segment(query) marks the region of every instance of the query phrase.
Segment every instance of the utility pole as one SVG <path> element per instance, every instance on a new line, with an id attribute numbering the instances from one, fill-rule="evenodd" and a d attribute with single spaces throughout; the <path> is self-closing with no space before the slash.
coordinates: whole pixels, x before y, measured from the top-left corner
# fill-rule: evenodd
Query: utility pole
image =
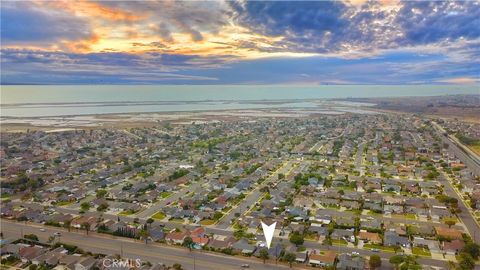
<path id="1" fill-rule="evenodd" d="M 196 270 L 196 260 L 195 253 L 193 253 L 193 270 Z"/>

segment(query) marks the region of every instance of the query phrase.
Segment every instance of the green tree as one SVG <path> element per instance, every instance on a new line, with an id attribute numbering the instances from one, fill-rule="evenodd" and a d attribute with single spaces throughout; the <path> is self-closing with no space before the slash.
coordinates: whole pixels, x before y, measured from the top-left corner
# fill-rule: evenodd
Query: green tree
<path id="1" fill-rule="evenodd" d="M 389 262 L 394 265 L 395 269 L 399 269 L 399 265 L 404 262 L 404 256 L 400 255 L 395 255 L 393 256 L 389 259 Z"/>
<path id="2" fill-rule="evenodd" d="M 475 268 L 475 262 L 473 258 L 470 254 L 466 253 L 462 253 L 460 254 L 459 263 L 459 269 L 462 270 L 471 270 Z"/>
<path id="3" fill-rule="evenodd" d="M 91 227 L 90 223 L 86 222 L 85 222 L 81 224 L 81 227 L 85 230 L 87 235 L 88 235 L 89 231 L 90 231 L 90 227 Z"/>
<path id="4" fill-rule="evenodd" d="M 446 219 L 444 222 L 445 224 L 449 226 L 450 229 L 451 227 L 452 226 L 456 224 L 456 220 L 452 219 Z"/>
<path id="5" fill-rule="evenodd" d="M 186 237 L 185 238 L 183 242 L 183 246 L 188 247 L 190 251 L 192 250 L 193 242 L 192 238 L 188 236 Z"/>
<path id="6" fill-rule="evenodd" d="M 183 270 L 182 265 L 178 263 L 176 263 L 172 265 L 173 269 L 178 270 Z"/>
<path id="7" fill-rule="evenodd" d="M 150 225 L 151 227 L 151 225 L 154 221 L 154 219 L 152 218 L 148 218 L 146 221 L 146 223 Z"/>
<path id="8" fill-rule="evenodd" d="M 293 232 L 290 237 L 290 242 L 296 245 L 297 246 L 302 245 L 304 243 L 304 239 L 303 235 L 298 232 Z"/>
<path id="9" fill-rule="evenodd" d="M 214 220 L 218 220 L 223 217 L 223 213 L 218 211 L 216 213 L 215 211 L 213 218 Z"/>
<path id="10" fill-rule="evenodd" d="M 456 266 L 455 262 L 449 260 L 447 263 L 448 264 L 448 268 L 449 270 L 453 270 L 456 269 Z"/>
<path id="11" fill-rule="evenodd" d="M 381 266 L 381 257 L 379 255 L 373 254 L 375 255 L 370 256 L 369 260 L 369 264 L 371 268 L 371 269 L 375 270 L 374 269 Z"/>
<path id="12" fill-rule="evenodd" d="M 39 239 L 37 235 L 33 234 L 27 234 L 23 236 L 25 237 L 23 238 L 35 241 L 39 241 Z"/>
<path id="13" fill-rule="evenodd" d="M 81 206 L 81 210 L 86 211 L 88 211 L 89 210 L 91 206 L 90 207 L 90 203 L 86 202 L 82 202 L 84 203 L 81 203 L 80 208 Z"/>
<path id="14" fill-rule="evenodd" d="M 108 209 L 108 204 L 104 203 L 103 203 L 97 207 L 97 211 L 102 212 Z"/>
<path id="15" fill-rule="evenodd" d="M 108 192 L 104 189 L 98 189 L 96 192 L 96 196 L 97 198 L 101 198 L 105 197 L 105 196 L 107 193 Z"/>
<path id="16" fill-rule="evenodd" d="M 49 236 L 47 240 L 47 243 L 53 243 L 55 239 L 55 237 L 53 236 Z"/>
<path id="17" fill-rule="evenodd" d="M 472 242 L 470 242 L 466 244 L 462 250 L 462 252 L 469 254 L 474 260 L 477 260 L 479 258 L 480 254 L 480 245 Z"/>
<path id="18" fill-rule="evenodd" d="M 268 250 L 264 248 L 265 249 L 261 249 L 259 253 L 260 258 L 262 259 L 264 264 L 265 264 L 266 260 L 269 259 L 269 255 Z"/>
<path id="19" fill-rule="evenodd" d="M 64 225 L 65 229 L 66 227 L 69 233 L 71 229 L 71 222 L 72 221 L 69 220 L 65 221 L 63 227 Z"/>
<path id="20" fill-rule="evenodd" d="M 149 243 L 148 242 L 148 238 L 150 235 L 149 231 L 147 230 L 140 230 L 139 234 L 140 238 L 141 238 L 145 240 L 145 244 Z"/>
<path id="21" fill-rule="evenodd" d="M 296 259 L 296 254 L 294 253 L 289 253 L 291 252 L 287 253 L 284 256 L 285 261 L 289 263 L 289 267 L 292 268 L 292 265 L 293 263 Z"/>
<path id="22" fill-rule="evenodd" d="M 233 236 L 237 239 L 243 238 L 245 235 L 245 230 L 241 229 L 237 229 L 239 230 L 235 230 L 233 234 Z"/>

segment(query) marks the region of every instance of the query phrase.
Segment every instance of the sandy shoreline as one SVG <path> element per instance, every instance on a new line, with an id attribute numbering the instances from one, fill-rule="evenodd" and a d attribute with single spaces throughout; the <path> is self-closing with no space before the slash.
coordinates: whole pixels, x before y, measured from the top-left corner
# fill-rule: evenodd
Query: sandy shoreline
<path id="1" fill-rule="evenodd" d="M 42 117 L 0 117 L 0 128 L 1 132 L 23 132 L 29 130 L 38 130 L 54 132 L 59 130 L 109 128 L 147 127 L 157 125 L 161 123 L 181 124 L 202 123 L 206 123 L 222 121 L 234 121 L 251 119 L 272 118 L 282 118 L 309 117 L 313 115 L 336 115 L 348 113 L 374 113 L 368 107 L 346 106 L 335 104 L 335 106 L 319 106 L 315 108 L 270 108 L 248 109 L 235 109 L 191 111 L 167 112 L 159 112 L 117 113 L 96 114 L 88 115 L 77 115 Z"/>

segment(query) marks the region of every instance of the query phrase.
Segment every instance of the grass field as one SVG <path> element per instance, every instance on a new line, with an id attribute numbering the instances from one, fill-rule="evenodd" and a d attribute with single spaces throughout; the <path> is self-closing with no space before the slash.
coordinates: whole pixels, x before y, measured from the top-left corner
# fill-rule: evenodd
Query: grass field
<path id="1" fill-rule="evenodd" d="M 377 249 L 388 252 L 394 253 L 395 251 L 393 247 L 382 246 L 380 245 L 370 244 L 366 244 L 362 247 L 365 249 Z"/>
<path id="2" fill-rule="evenodd" d="M 129 210 L 128 210 L 127 211 L 123 211 L 118 214 L 118 215 L 125 216 L 131 215 L 137 212 Z"/>
<path id="3" fill-rule="evenodd" d="M 469 148 L 478 155 L 480 156 L 480 145 L 469 145 L 468 148 Z"/>
<path id="4" fill-rule="evenodd" d="M 73 203 L 73 201 L 67 201 L 63 202 L 60 202 L 55 205 L 57 206 L 64 206 L 69 205 Z"/>
<path id="5" fill-rule="evenodd" d="M 402 218 L 416 220 L 417 218 L 418 217 L 414 214 L 410 213 L 406 214 L 393 214 L 392 217 L 398 218 Z"/>
<path id="6" fill-rule="evenodd" d="M 213 225 L 215 222 L 214 220 L 208 219 L 203 219 L 205 220 L 201 220 L 200 223 L 201 225 L 205 225 L 205 226 L 209 225 Z"/>
<path id="7" fill-rule="evenodd" d="M 161 193 L 160 196 L 160 197 L 164 199 L 165 198 L 166 198 L 172 195 L 172 192 L 165 191 Z"/>
<path id="8" fill-rule="evenodd" d="M 167 216 L 165 214 L 161 212 L 158 212 L 152 216 L 153 219 L 162 220 Z"/>
<path id="9" fill-rule="evenodd" d="M 172 218 L 174 219 L 170 219 L 169 221 L 182 224 L 186 221 L 184 219 Z"/>
<path id="10" fill-rule="evenodd" d="M 412 249 L 412 253 L 415 255 L 430 257 L 431 257 L 431 254 L 429 250 L 424 248 L 418 247 L 413 247 Z"/>
<path id="11" fill-rule="evenodd" d="M 340 240 L 332 239 L 332 244 L 334 245 L 343 246 L 347 246 L 347 242 L 344 240 Z"/>

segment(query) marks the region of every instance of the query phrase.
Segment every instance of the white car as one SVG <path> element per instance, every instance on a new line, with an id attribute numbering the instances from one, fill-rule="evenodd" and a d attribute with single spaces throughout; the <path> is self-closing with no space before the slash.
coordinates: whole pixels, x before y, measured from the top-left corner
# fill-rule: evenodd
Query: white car
<path id="1" fill-rule="evenodd" d="M 56 232 L 55 231 L 54 236 L 61 236 L 61 233 L 60 232 Z"/>
<path id="2" fill-rule="evenodd" d="M 42 232 L 43 232 L 47 231 L 43 228 L 40 228 L 41 233 Z"/>

